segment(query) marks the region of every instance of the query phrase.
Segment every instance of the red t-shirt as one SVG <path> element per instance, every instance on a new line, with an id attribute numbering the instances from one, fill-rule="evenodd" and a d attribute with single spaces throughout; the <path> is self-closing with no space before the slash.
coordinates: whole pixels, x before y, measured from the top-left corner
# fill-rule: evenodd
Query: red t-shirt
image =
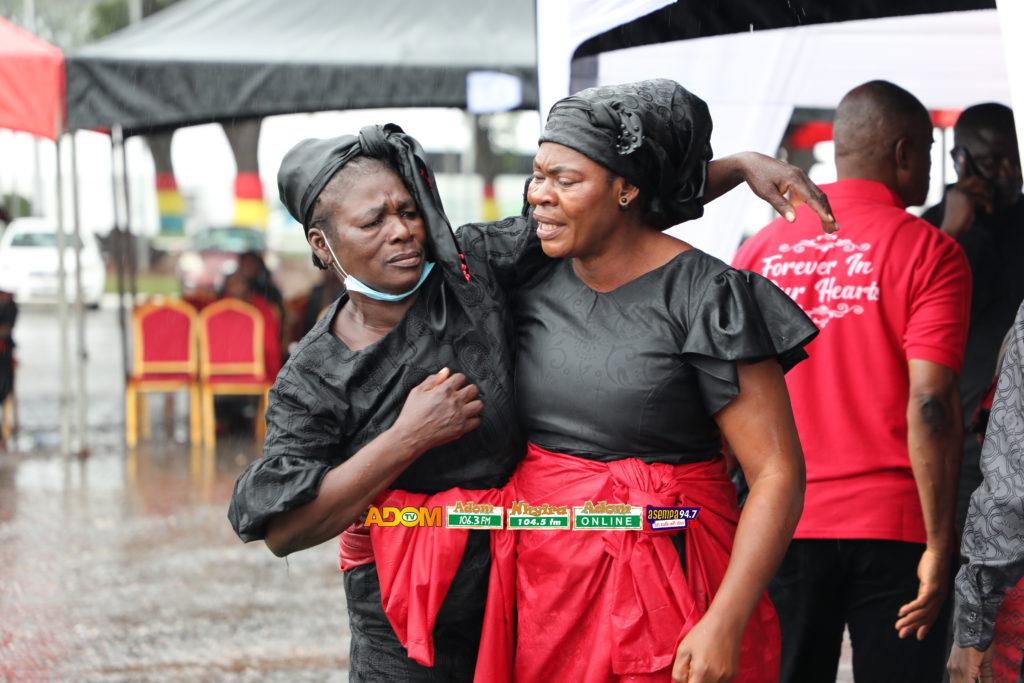
<path id="1" fill-rule="evenodd" d="M 925 528 L 907 449 L 908 359 L 923 359 L 960 371 L 968 321 L 971 281 L 969 266 L 961 249 L 951 237 L 905 211 L 902 201 L 883 184 L 864 180 L 843 180 L 824 187 L 841 230 L 832 236 L 822 233 L 817 216 L 805 206 L 798 209 L 795 225 L 778 219 L 743 244 L 732 265 L 767 276 L 794 299 L 822 331 L 807 347 L 809 359 L 799 364 L 786 377 L 807 466 L 807 489 L 803 514 L 795 538 L 863 538 L 926 542 Z"/>

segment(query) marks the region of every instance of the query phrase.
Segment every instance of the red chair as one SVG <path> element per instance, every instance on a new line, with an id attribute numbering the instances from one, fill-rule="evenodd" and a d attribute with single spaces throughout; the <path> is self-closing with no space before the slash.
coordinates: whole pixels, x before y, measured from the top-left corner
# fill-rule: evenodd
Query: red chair
<path id="1" fill-rule="evenodd" d="M 265 416 L 267 396 L 271 383 L 266 376 L 264 358 L 264 323 L 262 314 L 256 307 L 236 299 L 221 299 L 205 307 L 199 314 L 200 380 L 203 421 L 203 444 L 212 447 L 215 443 L 214 395 L 259 395 L 259 403 L 255 427 L 256 438 L 261 443 L 265 432 Z"/>
<path id="2" fill-rule="evenodd" d="M 134 309 L 132 329 L 134 350 L 133 371 L 126 385 L 126 442 L 129 447 L 137 445 L 141 425 L 142 436 L 149 436 L 147 393 L 189 391 L 189 406 L 190 440 L 194 443 L 200 439 L 200 399 L 198 381 L 198 362 L 196 338 L 197 320 L 196 310 L 186 302 L 175 299 L 167 299 L 159 302 L 145 304 Z"/>

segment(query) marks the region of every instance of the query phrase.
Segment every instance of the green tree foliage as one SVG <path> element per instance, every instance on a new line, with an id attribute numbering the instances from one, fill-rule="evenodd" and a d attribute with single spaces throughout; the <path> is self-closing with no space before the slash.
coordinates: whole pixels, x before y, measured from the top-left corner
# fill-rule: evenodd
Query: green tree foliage
<path id="1" fill-rule="evenodd" d="M 129 0 L 101 0 L 94 6 L 92 28 L 90 32 L 90 40 L 95 41 L 127 26 L 130 22 Z M 141 0 L 142 17 L 146 17 L 175 3 L 178 0 Z"/>
<path id="2" fill-rule="evenodd" d="M 88 29 L 91 24 L 92 5 L 98 0 L 35 0 L 31 4 L 21 0 L 0 0 L 0 15 L 19 26 L 64 50 L 72 49 L 88 42 Z M 34 17 L 26 15 L 30 8 L 34 8 Z"/>
<path id="3" fill-rule="evenodd" d="M 22 195 L 12 192 L 0 195 L 0 220 L 7 220 L 25 216 L 30 216 L 32 212 L 32 205 L 30 200 Z"/>
<path id="4" fill-rule="evenodd" d="M 93 22 L 89 35 L 90 41 L 96 41 L 127 26 L 130 22 L 129 6 L 126 0 L 103 0 L 95 5 L 93 9 Z"/>
<path id="5" fill-rule="evenodd" d="M 142 17 L 148 16 L 172 4 L 178 0 L 33 0 L 34 17 L 25 16 L 29 6 L 24 0 L 0 0 L 0 15 L 64 50 L 70 50 L 99 39 L 128 25 L 130 17 L 129 2 L 140 1 Z"/>

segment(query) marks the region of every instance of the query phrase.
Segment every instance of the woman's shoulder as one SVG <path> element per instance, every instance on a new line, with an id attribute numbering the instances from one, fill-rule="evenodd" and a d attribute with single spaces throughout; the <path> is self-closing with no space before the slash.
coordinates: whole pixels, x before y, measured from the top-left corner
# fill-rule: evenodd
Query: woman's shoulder
<path id="1" fill-rule="evenodd" d="M 696 247 L 693 247 L 680 253 L 676 260 L 687 260 L 690 262 L 683 264 L 690 270 L 694 277 L 713 277 L 727 271 L 732 270 L 731 266 L 720 259 Z"/>
<path id="2" fill-rule="evenodd" d="M 693 302 L 698 301 L 706 292 L 728 287 L 735 271 L 725 262 L 697 248 L 692 248 L 680 252 L 661 269 L 662 276 L 673 285 L 670 289 L 676 296 L 685 295 L 686 300 Z"/>
<path id="3" fill-rule="evenodd" d="M 680 262 L 676 267 L 685 273 L 687 281 L 693 286 L 692 291 L 701 296 L 732 293 L 738 288 L 742 290 L 751 287 L 761 287 L 762 281 L 770 282 L 758 274 L 751 271 L 735 267 L 710 254 L 695 248 L 684 253 L 686 258 L 677 258 Z"/>
<path id="4" fill-rule="evenodd" d="M 353 387 L 353 373 L 352 354 L 346 354 L 344 346 L 328 329 L 319 335 L 315 327 L 292 351 L 279 372 L 269 392 L 268 425 L 273 421 L 280 422 L 279 415 L 304 413 L 311 420 L 313 415 L 328 416 L 332 422 L 339 423 L 350 407 L 349 397 Z"/>
<path id="5" fill-rule="evenodd" d="M 323 365 L 324 358 L 335 352 L 343 346 L 333 336 L 331 329 L 331 324 L 339 307 L 347 296 L 343 295 L 329 306 L 312 328 L 299 340 L 289 354 L 289 357 L 279 377 L 288 375 L 292 365 L 302 369 L 302 372 L 319 372 Z"/>

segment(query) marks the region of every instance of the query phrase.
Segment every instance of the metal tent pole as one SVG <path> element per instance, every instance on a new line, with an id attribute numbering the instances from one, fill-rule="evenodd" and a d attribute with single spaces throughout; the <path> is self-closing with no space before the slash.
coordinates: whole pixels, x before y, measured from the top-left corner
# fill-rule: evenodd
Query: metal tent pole
<path id="1" fill-rule="evenodd" d="M 121 129 L 119 125 L 115 125 L 111 132 L 111 170 L 112 194 L 114 214 L 114 236 L 113 245 L 117 277 L 118 297 L 118 319 L 120 332 L 123 374 L 122 380 L 126 382 L 129 375 L 129 360 L 128 337 L 124 302 L 125 290 L 125 249 L 121 215 L 121 196 L 118 190 L 119 176 L 117 169 L 118 158 L 117 149 L 118 142 L 121 138 Z"/>
<path id="2" fill-rule="evenodd" d="M 75 296 L 74 309 L 76 336 L 75 343 L 75 365 L 77 372 L 75 388 L 75 396 L 77 451 L 79 456 L 87 455 L 86 412 L 86 383 L 85 368 L 87 357 L 85 342 L 85 320 L 82 281 L 80 200 L 77 157 L 77 134 L 73 132 L 70 136 L 71 148 L 71 173 L 75 266 Z"/>
<path id="3" fill-rule="evenodd" d="M 123 180 L 122 189 L 124 200 L 124 225 L 129 247 L 128 254 L 128 267 L 131 310 L 134 310 L 138 296 L 137 279 L 138 243 L 135 239 L 132 229 L 132 220 L 130 199 L 129 174 L 127 162 L 126 145 L 122 130 L 119 125 L 117 129 L 120 140 L 121 168 Z"/>
<path id="4" fill-rule="evenodd" d="M 70 385 L 68 318 L 68 307 L 66 297 L 67 275 L 65 265 L 65 254 L 66 244 L 63 193 L 62 148 L 63 134 L 56 137 L 56 161 L 57 226 L 56 237 L 58 256 L 58 278 L 57 289 L 59 357 L 60 394 L 59 403 L 61 443 L 61 455 L 66 458 L 70 452 L 70 416 L 69 407 Z"/>

